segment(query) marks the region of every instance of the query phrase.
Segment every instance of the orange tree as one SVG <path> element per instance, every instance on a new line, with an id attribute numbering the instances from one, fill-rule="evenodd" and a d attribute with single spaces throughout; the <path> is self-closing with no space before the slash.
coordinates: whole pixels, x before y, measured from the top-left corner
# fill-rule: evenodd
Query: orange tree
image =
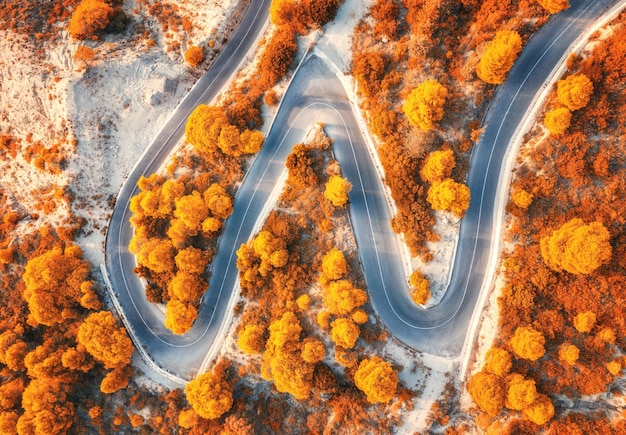
<path id="1" fill-rule="evenodd" d="M 82 40 L 94 36 L 108 25 L 114 14 L 113 8 L 108 4 L 101 0 L 82 0 L 74 12 L 70 21 L 69 32 L 72 37 Z"/>
<path id="2" fill-rule="evenodd" d="M 479 78 L 487 83 L 494 84 L 499 84 L 504 82 L 506 75 L 513 65 L 522 47 L 522 43 L 520 35 L 516 32 L 511 30 L 501 30 L 496 33 L 494 38 L 489 44 L 485 52 L 481 57 L 476 68 L 476 72 Z"/>
<path id="3" fill-rule="evenodd" d="M 410 123 L 418 127 L 424 131 L 429 131 L 433 129 L 435 123 L 443 118 L 444 114 L 444 107 L 448 94 L 447 89 L 437 81 L 432 78 L 423 82 L 412 91 L 407 98 L 402 108 Z"/>

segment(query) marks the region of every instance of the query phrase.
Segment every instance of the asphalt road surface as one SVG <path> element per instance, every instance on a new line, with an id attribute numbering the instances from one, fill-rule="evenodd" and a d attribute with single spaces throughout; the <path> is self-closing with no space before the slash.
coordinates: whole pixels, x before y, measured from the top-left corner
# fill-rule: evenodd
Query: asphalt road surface
<path id="1" fill-rule="evenodd" d="M 195 105 L 210 100 L 229 76 L 231 69 L 247 51 L 243 43 L 239 52 L 234 49 L 245 38 L 239 33 L 255 34 L 267 18 L 268 0 L 255 20 L 249 12 L 240 27 L 205 77 L 205 85 L 194 86 L 195 98 L 187 97 L 134 170 L 121 190 L 107 234 L 107 271 L 128 328 L 132 331 L 137 346 L 141 345 L 156 364 L 182 381 L 195 377 L 228 313 L 231 296 L 237 285 L 236 249 L 252 237 L 255 223 L 285 169 L 284 162 L 293 145 L 301 141 L 306 131 L 316 122 L 323 122 L 327 133 L 334 141 L 335 153 L 345 175 L 354 186 L 350 194 L 350 213 L 373 306 L 392 335 L 417 350 L 444 357 L 458 357 L 466 339 L 469 322 L 484 282 L 494 234 L 496 195 L 503 159 L 511 138 L 536 94 L 577 37 L 595 21 L 611 4 L 611 0 L 573 1 L 570 8 L 554 17 L 528 42 L 505 83 L 498 89 L 481 141 L 474 147 L 468 181 L 472 194 L 470 207 L 462 223 L 450 285 L 438 306 L 427 309 L 416 307 L 409 296 L 397 238 L 390 226 L 391 216 L 382 185 L 341 82 L 323 61 L 315 56 L 309 56 L 292 82 L 264 145 L 247 174 L 234 202 L 234 211 L 225 224 L 217 256 L 214 260 L 208 291 L 204 296 L 197 321 L 189 332 L 181 336 L 172 335 L 163 325 L 164 316 L 157 306 L 146 301 L 142 283 L 132 271 L 136 261 L 126 248 L 133 232 L 129 224 L 128 200 L 137 192 L 136 183 L 141 175 L 155 172 L 164 162 L 171 149 L 182 135 L 186 118 Z M 213 84 L 203 92 L 202 86 Z"/>

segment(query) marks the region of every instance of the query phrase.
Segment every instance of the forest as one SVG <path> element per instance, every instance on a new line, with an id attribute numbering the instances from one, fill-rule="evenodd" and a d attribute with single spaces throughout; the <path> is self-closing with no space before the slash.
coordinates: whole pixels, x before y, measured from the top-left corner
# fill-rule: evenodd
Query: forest
<path id="1" fill-rule="evenodd" d="M 235 309 L 228 352 L 184 388 L 171 391 L 144 385 L 132 342 L 111 302 L 98 271 L 84 256 L 79 243 L 88 223 L 74 212 L 81 201 L 68 185 L 54 184 L 31 192 L 36 207 L 30 211 L 16 205 L 10 186 L 0 185 L 0 293 L 0 432 L 12 434 L 115 433 L 394 433 L 426 393 L 402 380 L 403 371 L 426 371 L 418 354 L 409 362 L 387 351 L 391 338 L 371 305 L 349 218 L 351 181 L 344 178 L 323 125 L 315 124 L 304 142 L 295 144 L 285 164 L 288 175 L 278 202 L 255 237 L 236 251 L 241 289 Z M 572 55 L 520 150 L 511 183 L 506 220 L 505 247 L 499 263 L 497 298 L 498 323 L 495 339 L 467 379 L 450 379 L 429 412 L 425 433 L 569 434 L 573 433 L 626 434 L 625 416 L 612 405 L 624 392 L 626 235 L 624 231 L 626 175 L 622 108 L 626 102 L 626 17 L 622 14 L 594 38 L 588 50 Z M 427 264 L 441 235 L 434 228 L 441 212 L 462 220 L 472 198 L 466 180 L 472 147 L 480 139 L 482 115 L 528 39 L 552 16 L 569 7 L 567 0 L 507 1 L 484 0 L 371 0 L 367 14 L 356 26 L 351 40 L 351 72 L 358 89 L 358 105 L 373 139 L 397 213 L 390 223 L 414 257 Z M 146 280 L 146 298 L 165 309 L 165 328 L 183 335 L 196 321 L 199 303 L 208 286 L 207 269 L 216 253 L 217 243 L 246 170 L 264 143 L 264 112 L 275 110 L 299 55 L 299 40 L 322 30 L 350 0 L 273 0 L 269 11 L 271 26 L 260 42 L 251 70 L 238 75 L 216 103 L 197 106 L 186 122 L 184 143 L 162 171 L 142 177 L 131 203 L 133 238 L 128 248 L 137 260 L 136 273 Z M 133 38 L 150 47 L 164 34 L 164 48 L 196 71 L 206 70 L 221 41 L 213 34 L 206 45 L 188 44 L 193 26 L 174 1 L 139 0 L 132 14 L 121 0 L 28 1 L 9 0 L 3 6 L 0 29 L 40 53 L 66 36 L 78 46 L 71 55 L 87 69 L 110 38 Z M 78 148 L 70 133 L 47 142 L 0 129 L 0 161 L 10 162 L 19 156 L 45 175 L 66 174 L 68 157 Z M 407 279 L 411 298 L 419 306 L 431 298 L 429 278 L 417 268 Z M 26 224 L 64 208 L 70 217 L 24 232 Z M 157 32 L 134 21 L 140 13 L 153 17 L 161 25 Z"/>

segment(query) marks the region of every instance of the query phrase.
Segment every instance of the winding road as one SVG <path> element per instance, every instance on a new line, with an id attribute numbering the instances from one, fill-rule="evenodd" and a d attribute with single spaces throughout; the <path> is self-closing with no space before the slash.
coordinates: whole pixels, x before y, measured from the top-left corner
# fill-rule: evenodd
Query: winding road
<path id="1" fill-rule="evenodd" d="M 133 272 L 135 258 L 126 250 L 133 233 L 128 221 L 130 198 L 136 194 L 139 176 L 157 171 L 182 136 L 186 118 L 197 104 L 210 101 L 226 82 L 266 22 L 269 0 L 263 0 L 262 4 L 251 6 L 238 29 L 208 72 L 184 100 L 129 176 L 119 195 L 107 233 L 106 248 L 106 269 L 114 301 L 139 351 L 159 376 L 180 385 L 193 378 L 202 367 L 211 351 L 213 342 L 229 315 L 237 295 L 236 249 L 252 237 L 257 219 L 285 170 L 284 162 L 293 145 L 299 142 L 314 122 L 323 122 L 327 133 L 334 141 L 334 150 L 344 173 L 354 186 L 350 194 L 350 213 L 364 271 L 374 309 L 393 336 L 419 351 L 453 359 L 460 354 L 468 335 L 470 322 L 482 290 L 491 283 L 490 266 L 499 253 L 499 223 L 503 215 L 502 192 L 498 190 L 507 151 L 527 112 L 555 69 L 567 56 L 574 41 L 604 14 L 614 0 L 571 0 L 571 7 L 550 20 L 528 42 L 504 84 L 499 89 L 489 111 L 488 122 L 480 141 L 473 150 L 468 181 L 472 194 L 470 207 L 462 223 L 450 284 L 441 302 L 430 309 L 417 308 L 409 298 L 399 242 L 390 225 L 391 216 L 381 180 L 361 133 L 354 109 L 340 80 L 326 63 L 315 55 L 309 55 L 290 84 L 264 145 L 244 179 L 234 202 L 234 212 L 226 222 L 214 262 L 208 291 L 203 299 L 198 318 L 192 329 L 182 336 L 173 335 L 163 326 L 164 316 L 160 309 L 146 300 L 142 283 Z"/>

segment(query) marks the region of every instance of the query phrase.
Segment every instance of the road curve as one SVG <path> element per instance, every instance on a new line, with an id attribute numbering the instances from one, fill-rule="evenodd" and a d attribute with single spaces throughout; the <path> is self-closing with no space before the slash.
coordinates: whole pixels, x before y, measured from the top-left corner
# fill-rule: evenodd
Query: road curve
<path id="1" fill-rule="evenodd" d="M 211 342 L 210 337 L 204 338 L 197 335 L 173 336 L 163 326 L 164 316 L 157 306 L 146 300 L 141 281 L 133 272 L 135 257 L 127 251 L 132 234 L 132 229 L 129 224 L 130 213 L 129 208 L 130 199 L 138 193 L 137 182 L 141 176 L 157 172 L 184 135 L 185 124 L 189 115 L 198 104 L 210 102 L 223 89 L 257 40 L 268 20 L 270 0 L 255 0 L 249 7 L 237 28 L 209 69 L 198 81 L 179 105 L 129 174 L 119 193 L 107 231 L 105 245 L 106 280 L 114 302 L 136 346 L 144 356 L 151 359 L 151 365 L 173 374 L 170 380 L 179 384 L 192 377 L 197 369 Z M 223 313 L 215 316 L 214 323 L 223 318 Z M 204 345 L 191 345 L 197 341 L 203 341 Z M 179 357 L 184 350 L 185 358 Z"/>
<path id="2" fill-rule="evenodd" d="M 326 132 L 335 140 L 335 153 L 345 175 L 353 184 L 350 200 L 350 213 L 373 306 L 383 322 L 394 336 L 415 349 L 443 357 L 455 357 L 460 353 L 467 334 L 470 319 L 484 281 L 492 240 L 497 186 L 503 158 L 510 140 L 525 112 L 555 66 L 571 44 L 612 2 L 608 0 L 583 1 L 572 0 L 570 9 L 557 15 L 531 39 L 498 93 L 482 138 L 473 151 L 468 182 L 472 193 L 472 202 L 462 225 L 450 286 L 439 305 L 426 310 L 415 307 L 408 295 L 398 241 L 390 226 L 391 216 L 380 178 L 368 152 L 351 104 L 340 81 L 325 63 L 316 56 L 309 56 L 293 80 L 264 145 L 247 174 L 234 201 L 234 212 L 226 222 L 214 262 L 208 291 L 203 300 L 198 319 L 190 332 L 182 336 L 173 335 L 163 327 L 163 315 L 156 306 L 146 301 L 141 283 L 133 272 L 134 258 L 126 249 L 133 232 L 128 223 L 128 201 L 136 192 L 136 183 L 140 175 L 156 171 L 168 153 L 146 155 L 122 188 L 107 235 L 107 270 L 127 327 L 132 331 L 136 344 L 141 345 L 157 365 L 174 374 L 183 382 L 195 376 L 225 317 L 231 296 L 237 283 L 236 249 L 251 237 L 256 219 L 283 172 L 286 156 L 314 122 L 324 122 Z M 176 135 L 165 128 L 163 135 L 173 140 Z M 160 146 L 156 140 L 150 149 Z M 179 118 L 183 124 L 187 114 Z"/>

